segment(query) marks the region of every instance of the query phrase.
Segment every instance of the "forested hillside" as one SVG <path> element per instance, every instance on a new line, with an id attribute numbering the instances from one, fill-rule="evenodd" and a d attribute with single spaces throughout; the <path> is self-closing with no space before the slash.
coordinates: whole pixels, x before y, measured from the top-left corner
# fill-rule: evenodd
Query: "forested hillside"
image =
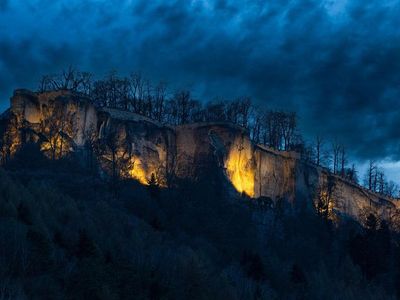
<path id="1" fill-rule="evenodd" d="M 147 187 L 130 180 L 120 181 L 117 188 L 75 163 L 73 155 L 54 161 L 46 159 L 34 145 L 26 145 L 0 172 L 0 260 L 0 299 L 276 299 L 395 299 L 397 285 L 400 278 L 398 237 L 388 230 L 385 222 L 381 222 L 371 215 L 365 220 L 365 228 L 350 221 L 338 227 L 309 210 L 295 210 L 282 202 L 272 208 L 260 208 L 244 196 L 228 194 L 224 192 L 229 184 L 219 170 L 209 170 L 207 178 L 178 182 L 174 188 L 164 189 L 151 179 Z"/>

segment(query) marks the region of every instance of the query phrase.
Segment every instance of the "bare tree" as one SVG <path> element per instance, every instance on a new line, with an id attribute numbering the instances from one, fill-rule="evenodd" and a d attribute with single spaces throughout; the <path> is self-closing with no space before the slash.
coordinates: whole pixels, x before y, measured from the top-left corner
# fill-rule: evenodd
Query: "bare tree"
<path id="1" fill-rule="evenodd" d="M 152 92 L 153 88 L 151 83 L 149 80 L 145 80 L 144 101 L 144 103 L 143 108 L 141 113 L 146 116 L 148 117 L 152 117 L 153 115 L 153 90 Z"/>
<path id="2" fill-rule="evenodd" d="M 129 91 L 130 93 L 130 83 L 128 79 L 126 78 L 121 78 L 117 80 L 118 97 L 117 104 L 118 108 L 120 108 L 124 110 L 129 110 L 130 103 L 131 101 Z"/>
<path id="3" fill-rule="evenodd" d="M 367 186 L 369 190 L 374 190 L 374 181 L 377 168 L 377 167 L 374 160 L 369 160 L 368 170 L 367 171 L 365 181 L 365 185 Z"/>
<path id="4" fill-rule="evenodd" d="M 280 126 L 279 126 L 281 118 L 281 113 L 277 112 L 269 111 L 265 116 L 265 126 L 266 128 L 264 138 L 264 143 L 275 149 L 280 149 L 281 143 Z"/>
<path id="5" fill-rule="evenodd" d="M 142 113 L 143 111 L 143 106 L 145 90 L 145 81 L 141 74 L 139 73 L 132 73 L 130 77 L 131 95 L 131 101 L 134 113 Z"/>
<path id="6" fill-rule="evenodd" d="M 385 183 L 385 193 L 388 197 L 395 198 L 399 197 L 399 186 L 395 183 L 392 181 L 390 181 Z"/>
<path id="7" fill-rule="evenodd" d="M 53 80 L 51 75 L 46 75 L 42 76 L 40 81 L 39 83 L 38 92 L 45 92 L 51 90 L 53 88 L 52 84 L 52 80 Z"/>
<path id="8" fill-rule="evenodd" d="M 320 185 L 318 189 L 317 198 L 316 208 L 319 215 L 320 215 L 326 220 L 330 219 L 332 217 L 333 199 L 333 193 L 335 186 L 335 180 L 333 176 L 332 175 L 328 175 L 326 179 L 326 181 L 321 184 Z"/>
<path id="9" fill-rule="evenodd" d="M 228 103 L 226 109 L 226 113 L 227 121 L 232 122 L 230 123 L 238 124 L 239 114 L 239 103 L 236 101 L 232 101 Z"/>
<path id="10" fill-rule="evenodd" d="M 341 148 L 341 146 L 336 139 L 332 142 L 332 159 L 333 173 L 336 174 L 338 173 L 339 163 L 339 156 Z"/>
<path id="11" fill-rule="evenodd" d="M 296 114 L 294 113 L 287 113 L 282 115 L 281 120 L 281 127 L 283 139 L 283 146 L 284 150 L 290 150 L 290 146 L 292 145 L 293 140 L 296 127 Z"/>
<path id="12" fill-rule="evenodd" d="M 207 122 L 212 121 L 227 121 L 226 112 L 226 106 L 224 102 L 220 100 L 213 100 L 215 101 L 208 102 L 205 106 L 203 110 L 203 114 L 202 119 Z"/>
<path id="13" fill-rule="evenodd" d="M 119 178 L 119 174 L 117 166 L 117 153 L 119 146 L 119 138 L 116 129 L 114 128 L 115 129 L 109 131 L 105 138 L 105 145 L 108 151 L 110 151 L 111 157 L 111 168 L 112 182 L 114 185 Z"/>
<path id="14" fill-rule="evenodd" d="M 96 105 L 100 107 L 105 107 L 109 106 L 108 93 L 108 88 L 107 81 L 103 80 L 99 80 L 95 82 L 94 81 L 93 88 L 91 95 L 93 100 L 95 104 Z"/>
<path id="15" fill-rule="evenodd" d="M 241 120 L 239 124 L 243 127 L 246 128 L 248 127 L 249 120 L 251 109 L 251 99 L 248 97 L 243 97 L 237 100 L 238 104 L 239 115 Z"/>
<path id="16" fill-rule="evenodd" d="M 354 164 L 352 164 L 351 168 L 345 168 L 344 177 L 345 178 L 350 181 L 354 183 L 358 183 L 358 174 Z"/>
<path id="17" fill-rule="evenodd" d="M 118 77 L 115 71 L 112 71 L 107 77 L 102 80 L 99 80 L 94 83 L 91 95 L 97 105 L 102 107 L 106 107 L 117 108 L 125 110 L 129 110 L 131 102 L 131 84 L 128 78 Z"/>
<path id="18" fill-rule="evenodd" d="M 345 169 L 347 161 L 345 148 L 342 144 L 340 147 L 340 163 L 341 169 L 340 173 L 342 177 L 345 177 Z"/>
<path id="19" fill-rule="evenodd" d="M 317 135 L 316 139 L 315 140 L 315 161 L 316 165 L 320 166 L 321 165 L 322 151 L 324 143 L 324 140 L 321 135 Z"/>
<path id="20" fill-rule="evenodd" d="M 43 137 L 42 150 L 50 152 L 50 159 L 55 160 L 59 151 L 63 152 L 60 146 L 61 139 L 60 133 L 60 129 L 62 121 L 59 117 L 63 117 L 60 109 L 55 107 L 54 103 L 53 105 L 44 107 L 42 111 L 44 117 L 40 124 L 40 132 Z"/>
<path id="21" fill-rule="evenodd" d="M 83 138 L 85 141 L 86 161 L 87 166 L 92 172 L 94 168 L 95 154 L 99 155 L 99 151 L 98 136 L 95 126 L 92 124 L 88 129 L 84 131 L 84 134 Z"/>
<path id="22" fill-rule="evenodd" d="M 70 66 L 59 74 L 47 75 L 43 76 L 40 81 L 38 89 L 39 92 L 43 92 L 51 90 L 69 90 L 82 93 L 89 95 L 91 91 L 92 83 L 92 74 L 88 72 L 82 72 L 75 69 L 71 66 Z"/>
<path id="23" fill-rule="evenodd" d="M 376 179 L 377 177 L 376 190 L 374 190 L 381 194 L 385 194 L 385 186 L 386 182 L 385 177 L 383 170 L 379 170 L 379 169 L 377 170 Z"/>
<path id="24" fill-rule="evenodd" d="M 190 120 L 191 111 L 194 105 L 194 103 L 192 99 L 189 91 L 185 90 L 181 90 L 176 92 L 173 98 L 169 101 L 170 119 L 174 124 L 179 125 L 188 123 Z"/>
<path id="25" fill-rule="evenodd" d="M 258 109 L 254 109 L 252 116 L 252 121 L 250 127 L 250 132 L 252 140 L 257 144 L 261 142 L 262 128 L 264 114 L 259 107 Z"/>
<path id="26" fill-rule="evenodd" d="M 155 87 L 154 104 L 154 111 L 153 116 L 156 120 L 160 122 L 164 121 L 165 115 L 165 105 L 167 93 L 166 90 L 166 83 L 164 82 L 159 82 L 159 84 Z"/>

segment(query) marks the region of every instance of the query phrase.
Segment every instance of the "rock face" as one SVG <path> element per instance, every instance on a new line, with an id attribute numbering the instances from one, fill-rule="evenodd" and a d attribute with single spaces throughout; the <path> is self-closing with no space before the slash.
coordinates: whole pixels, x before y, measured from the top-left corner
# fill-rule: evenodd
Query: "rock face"
<path id="1" fill-rule="evenodd" d="M 98 114 L 98 129 L 96 136 L 103 147 L 99 153 L 102 159 L 100 161 L 106 169 L 112 169 L 113 160 L 112 156 L 114 151 L 116 166 L 122 173 L 122 177 L 131 177 L 137 179 L 143 184 L 147 184 L 153 174 L 157 179 L 158 183 L 163 186 L 167 185 L 176 155 L 176 136 L 173 128 L 160 124 L 142 116 L 129 112 L 112 109 L 102 109 Z"/>
<path id="2" fill-rule="evenodd" d="M 2 158 L 12 156 L 21 145 L 28 141 L 39 143 L 41 148 L 50 158 L 57 159 L 69 153 L 90 152 L 98 161 L 101 171 L 108 174 L 134 178 L 146 185 L 153 176 L 161 186 L 167 186 L 173 177 L 186 178 L 193 178 L 212 168 L 220 168 L 237 191 L 253 198 L 267 199 L 271 203 L 281 200 L 286 200 L 294 205 L 316 207 L 323 212 L 337 216 L 341 215 L 360 218 L 372 211 L 382 218 L 391 220 L 398 215 L 397 201 L 380 196 L 330 173 L 324 169 L 302 161 L 297 153 L 277 151 L 252 143 L 246 131 L 238 126 L 225 123 L 202 123 L 170 127 L 133 113 L 109 108 L 96 108 L 88 98 L 65 91 L 35 93 L 25 90 L 16 90 L 11 100 L 11 107 L 0 119 L 0 127 L 3 137 Z"/>
<path id="3" fill-rule="evenodd" d="M 11 106 L 9 112 L 7 130 L 11 144 L 9 151 L 12 155 L 24 142 L 31 141 L 40 142 L 43 151 L 47 152 L 51 157 L 55 158 L 83 146 L 86 142 L 88 133 L 95 130 L 97 119 L 97 112 L 94 106 L 90 104 L 90 100 L 82 96 L 70 94 L 68 91 L 58 91 L 38 94 L 25 90 L 16 90 L 11 100 Z"/>

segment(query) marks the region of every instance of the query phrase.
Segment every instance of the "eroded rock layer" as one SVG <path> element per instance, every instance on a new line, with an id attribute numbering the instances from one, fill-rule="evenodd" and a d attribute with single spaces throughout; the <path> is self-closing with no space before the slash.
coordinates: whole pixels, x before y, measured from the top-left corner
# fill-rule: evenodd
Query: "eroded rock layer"
<path id="1" fill-rule="evenodd" d="M 115 109 L 96 108 L 88 98 L 66 91 L 35 93 L 25 90 L 16 90 L 11 100 L 11 107 L 0 117 L 0 132 L 2 136 L 2 162 L 11 157 L 25 142 L 34 142 L 39 144 L 42 150 L 49 158 L 57 159 L 69 153 L 90 153 L 97 161 L 101 171 L 109 175 L 135 178 L 143 184 L 156 180 L 160 186 L 167 186 L 173 177 L 194 178 L 215 168 L 222 169 L 234 188 L 239 192 L 253 198 L 263 199 L 272 205 L 278 201 L 283 200 L 306 207 L 315 207 L 323 214 L 338 216 L 343 215 L 359 218 L 372 211 L 382 218 L 393 221 L 398 214 L 397 201 L 380 196 L 330 173 L 324 169 L 302 161 L 296 153 L 277 151 L 252 143 L 246 131 L 238 126 L 225 123 L 202 123 L 170 127 L 136 114 Z"/>

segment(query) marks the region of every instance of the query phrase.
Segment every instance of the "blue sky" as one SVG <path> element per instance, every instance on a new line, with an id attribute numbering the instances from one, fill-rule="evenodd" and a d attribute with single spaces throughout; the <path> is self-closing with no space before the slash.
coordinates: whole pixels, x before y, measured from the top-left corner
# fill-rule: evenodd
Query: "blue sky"
<path id="1" fill-rule="evenodd" d="M 153 80 L 163 79 L 169 82 L 172 88 L 192 88 L 197 98 L 207 100 L 217 96 L 229 98 L 249 94 L 259 106 L 298 111 L 302 130 L 308 138 L 320 133 L 332 139 L 336 137 L 348 147 L 352 157 L 361 166 L 362 161 L 371 158 L 384 161 L 391 178 L 400 181 L 400 147 L 399 138 L 400 118 L 399 114 L 400 82 L 400 1 L 372 0 L 305 0 L 247 1 L 219 0 L 133 1 L 71 0 L 67 1 L 35 0 L 0 0 L 0 109 L 5 109 L 13 89 L 19 87 L 36 88 L 38 80 L 42 74 L 56 72 L 70 65 L 101 75 L 114 68 L 123 74 L 138 70 Z"/>

